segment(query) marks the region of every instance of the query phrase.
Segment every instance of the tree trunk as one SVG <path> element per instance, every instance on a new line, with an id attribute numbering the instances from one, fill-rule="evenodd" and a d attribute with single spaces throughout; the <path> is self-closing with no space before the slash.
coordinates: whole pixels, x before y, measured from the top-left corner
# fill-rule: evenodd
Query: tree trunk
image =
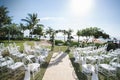
<path id="1" fill-rule="evenodd" d="M 31 28 L 29 35 L 29 37 L 32 41 L 32 36 L 33 32 Z"/>
<path id="2" fill-rule="evenodd" d="M 51 50 L 52 52 L 54 50 L 55 40 L 53 40 Z"/>
<path id="3" fill-rule="evenodd" d="M 67 45 L 68 45 L 67 52 L 71 51 L 70 50 L 70 45 L 71 39 L 69 34 L 68 33 Z"/>
<path id="4" fill-rule="evenodd" d="M 86 38 L 86 42 L 87 44 L 90 38 L 90 36 L 89 36 L 87 37 Z"/>
<path id="5" fill-rule="evenodd" d="M 55 43 L 54 37 L 54 33 L 53 32 L 51 39 L 52 37 L 51 41 L 52 41 L 51 51 L 55 50 L 54 49 Z"/>

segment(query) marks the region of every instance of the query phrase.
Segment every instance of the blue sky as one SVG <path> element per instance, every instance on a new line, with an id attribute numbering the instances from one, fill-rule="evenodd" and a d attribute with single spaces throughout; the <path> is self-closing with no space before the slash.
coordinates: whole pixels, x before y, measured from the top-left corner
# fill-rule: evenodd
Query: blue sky
<path id="1" fill-rule="evenodd" d="M 82 29 L 88 27 L 98 27 L 102 29 L 107 33 L 111 35 L 113 37 L 119 37 L 120 39 L 120 31 L 119 33 L 120 27 L 120 0 L 0 0 L 0 5 L 3 5 L 9 8 L 7 9 L 10 11 L 9 15 L 12 16 L 13 16 L 13 22 L 18 23 L 22 23 L 21 19 L 25 18 L 26 17 L 28 13 L 37 13 L 39 18 L 41 19 L 40 23 L 44 24 L 47 29 L 48 26 L 56 29 L 66 29 L 66 30 L 70 28 L 74 30 L 74 34 L 78 29 Z"/>

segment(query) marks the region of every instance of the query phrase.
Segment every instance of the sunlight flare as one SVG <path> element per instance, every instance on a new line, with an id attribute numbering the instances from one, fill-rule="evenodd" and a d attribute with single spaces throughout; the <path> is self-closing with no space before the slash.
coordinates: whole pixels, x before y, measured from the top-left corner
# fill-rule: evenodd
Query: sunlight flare
<path id="1" fill-rule="evenodd" d="M 89 13 L 93 7 L 94 3 L 94 0 L 70 0 L 70 14 L 71 12 L 73 16 L 86 16 L 88 13 L 89 15 Z"/>

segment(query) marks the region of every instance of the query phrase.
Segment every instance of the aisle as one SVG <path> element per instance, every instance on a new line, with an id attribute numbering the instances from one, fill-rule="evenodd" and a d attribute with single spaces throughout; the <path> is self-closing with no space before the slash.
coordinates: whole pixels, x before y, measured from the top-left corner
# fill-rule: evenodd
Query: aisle
<path id="1" fill-rule="evenodd" d="M 47 69 L 43 78 L 43 80 L 78 80 L 75 78 L 77 78 L 73 68 L 72 64 L 69 59 L 69 57 L 66 53 L 60 52 L 62 53 L 54 53 L 52 57 L 49 65 Z"/>

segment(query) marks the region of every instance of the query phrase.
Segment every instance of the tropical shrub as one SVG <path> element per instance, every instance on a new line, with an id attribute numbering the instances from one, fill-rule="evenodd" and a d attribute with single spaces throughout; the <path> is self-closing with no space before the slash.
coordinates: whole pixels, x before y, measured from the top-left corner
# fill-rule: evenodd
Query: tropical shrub
<path id="1" fill-rule="evenodd" d="M 115 50 L 116 48 L 116 44 L 111 42 L 109 44 L 108 42 L 107 51 L 108 51 L 112 49 Z"/>
<path id="2" fill-rule="evenodd" d="M 62 43 L 62 46 L 64 42 L 61 40 L 55 40 L 55 45 L 61 45 Z"/>

